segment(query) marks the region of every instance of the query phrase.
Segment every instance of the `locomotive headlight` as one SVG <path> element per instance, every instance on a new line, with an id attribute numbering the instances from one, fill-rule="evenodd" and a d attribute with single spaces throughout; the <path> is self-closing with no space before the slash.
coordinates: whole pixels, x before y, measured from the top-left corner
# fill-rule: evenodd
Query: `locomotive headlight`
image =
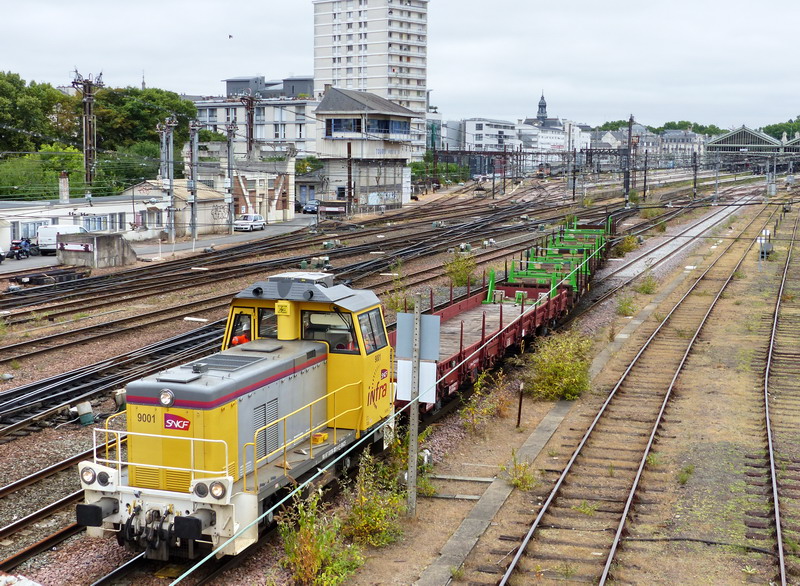
<path id="1" fill-rule="evenodd" d="M 194 489 L 194 493 L 200 498 L 205 498 L 208 494 L 209 490 L 207 484 L 200 482 L 195 485 Z"/>
<path id="2" fill-rule="evenodd" d="M 162 389 L 159 394 L 159 401 L 161 405 L 165 407 L 171 407 L 174 403 L 174 393 L 169 389 Z"/>
<path id="3" fill-rule="evenodd" d="M 80 473 L 82 481 L 86 484 L 91 484 L 95 482 L 96 476 L 96 472 L 92 468 L 87 466 L 82 469 Z"/>
<path id="4" fill-rule="evenodd" d="M 213 497 L 217 499 L 221 499 L 225 496 L 226 492 L 226 488 L 223 483 L 218 481 L 213 481 L 210 486 L 210 492 Z"/>
<path id="5" fill-rule="evenodd" d="M 110 479 L 110 477 L 108 473 L 104 471 L 101 471 L 101 472 L 97 474 L 97 480 L 100 485 L 104 487 L 109 485 Z"/>

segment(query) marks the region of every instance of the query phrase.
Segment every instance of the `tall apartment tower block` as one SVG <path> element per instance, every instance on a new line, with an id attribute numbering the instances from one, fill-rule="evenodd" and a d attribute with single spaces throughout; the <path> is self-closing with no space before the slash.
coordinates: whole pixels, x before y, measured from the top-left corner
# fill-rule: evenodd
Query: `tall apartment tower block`
<path id="1" fill-rule="evenodd" d="M 427 0 L 314 0 L 314 64 L 315 96 L 318 100 L 328 85 L 338 88 L 371 92 L 419 114 L 423 133 L 427 103 Z"/>

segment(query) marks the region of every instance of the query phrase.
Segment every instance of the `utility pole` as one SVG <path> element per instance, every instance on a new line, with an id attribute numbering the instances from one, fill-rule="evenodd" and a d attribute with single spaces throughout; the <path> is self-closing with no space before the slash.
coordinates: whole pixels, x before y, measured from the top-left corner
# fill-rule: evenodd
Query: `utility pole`
<path id="1" fill-rule="evenodd" d="M 227 205 L 228 219 L 228 228 L 229 234 L 233 234 L 234 209 L 233 202 L 233 159 L 234 155 L 233 148 L 233 143 L 237 127 L 236 118 L 231 122 L 226 124 L 227 144 L 227 174 L 225 186 L 226 190 L 225 201 Z"/>
<path id="2" fill-rule="evenodd" d="M 178 124 L 176 117 L 170 117 L 165 122 L 167 129 L 166 141 L 167 151 L 166 159 L 167 167 L 167 188 L 169 203 L 168 215 L 170 242 L 174 243 L 176 235 L 176 210 L 174 196 L 174 130 Z"/>
<path id="3" fill-rule="evenodd" d="M 353 194 L 352 171 L 352 143 L 348 141 L 347 146 L 347 212 L 348 216 L 352 214 Z"/>
<path id="4" fill-rule="evenodd" d="M 647 201 L 647 182 L 648 160 L 648 148 L 645 151 L 644 163 L 643 186 L 643 190 L 642 201 Z"/>
<path id="5" fill-rule="evenodd" d="M 575 202 L 576 200 L 576 190 L 577 168 L 577 150 L 573 148 L 573 157 L 572 180 L 572 201 Z"/>
<path id="6" fill-rule="evenodd" d="M 492 183 L 492 199 L 495 199 L 495 179 L 496 181 L 495 172 L 495 158 L 493 157 L 490 159 L 491 163 Z"/>
<path id="7" fill-rule="evenodd" d="M 169 201 L 167 223 L 171 243 L 175 241 L 175 230 L 173 178 L 174 168 L 172 161 L 173 137 L 173 130 L 177 125 L 177 121 L 171 117 L 166 119 L 164 123 L 158 123 L 156 128 L 161 140 L 161 158 L 160 173 L 162 189 L 166 189 Z"/>
<path id="8" fill-rule="evenodd" d="M 630 168 L 632 145 L 632 127 L 634 119 L 633 115 L 631 113 L 628 124 L 628 136 L 627 149 L 623 166 L 624 178 L 624 199 L 626 209 L 629 205 L 630 179 Z"/>
<path id="9" fill-rule="evenodd" d="M 506 146 L 504 143 L 503 148 L 503 171 L 502 169 L 503 175 L 503 195 L 507 194 L 506 193 L 506 171 L 507 163 Z"/>
<path id="10" fill-rule="evenodd" d="M 716 158 L 715 173 L 715 185 L 714 198 L 713 203 L 715 204 L 717 203 L 718 195 L 719 171 L 720 162 L 719 157 L 719 153 Z"/>
<path id="11" fill-rule="evenodd" d="M 202 126 L 197 120 L 192 120 L 189 125 L 190 137 L 190 146 L 191 178 L 189 182 L 190 225 L 191 231 L 191 236 L 194 241 L 197 237 L 197 187 L 199 148 L 198 134 Z"/>
<path id="12" fill-rule="evenodd" d="M 697 161 L 697 152 L 693 150 L 692 156 L 693 178 L 693 191 L 692 200 L 696 199 L 697 195 L 697 174 L 698 170 Z"/>
<path id="13" fill-rule="evenodd" d="M 241 101 L 245 107 L 245 122 L 246 132 L 247 158 L 249 159 L 252 153 L 254 145 L 254 121 L 255 99 L 254 97 L 249 95 L 241 97 Z"/>
<path id="14" fill-rule="evenodd" d="M 86 79 L 76 70 L 72 86 L 82 92 L 83 98 L 83 111 L 82 122 L 86 193 L 86 197 L 91 205 L 92 190 L 96 160 L 96 120 L 93 110 L 95 89 L 104 87 L 101 72 L 94 81 L 91 75 Z"/>
<path id="15" fill-rule="evenodd" d="M 433 167 L 433 171 L 434 179 L 436 183 L 441 185 L 438 174 L 438 154 L 436 144 L 436 137 L 435 133 L 436 129 L 436 125 L 432 123 L 431 129 L 432 135 Z"/>
<path id="16" fill-rule="evenodd" d="M 409 442 L 408 465 L 408 478 L 407 517 L 416 518 L 418 446 L 419 402 L 420 367 L 421 359 L 421 294 L 417 292 L 414 296 L 414 304 L 411 373 L 411 399 L 409 405 Z"/>

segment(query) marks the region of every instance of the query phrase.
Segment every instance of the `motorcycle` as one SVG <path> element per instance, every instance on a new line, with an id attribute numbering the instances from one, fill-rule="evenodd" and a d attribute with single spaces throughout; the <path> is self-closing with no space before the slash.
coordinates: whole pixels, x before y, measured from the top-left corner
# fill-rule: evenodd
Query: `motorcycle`
<path id="1" fill-rule="evenodd" d="M 33 244 L 32 245 L 28 239 L 24 239 L 20 240 L 13 240 L 10 247 L 8 257 L 18 260 L 22 260 L 24 258 L 28 258 L 33 255 L 34 256 L 38 255 L 40 251 L 37 245 Z"/>

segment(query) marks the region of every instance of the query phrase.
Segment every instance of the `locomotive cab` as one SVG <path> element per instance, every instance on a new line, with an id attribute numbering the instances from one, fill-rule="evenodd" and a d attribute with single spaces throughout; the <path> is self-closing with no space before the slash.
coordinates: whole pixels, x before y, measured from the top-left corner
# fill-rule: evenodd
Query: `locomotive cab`
<path id="1" fill-rule="evenodd" d="M 78 523 L 88 527 L 90 536 L 114 532 L 120 541 L 154 559 L 198 556 L 198 547 L 215 547 L 227 542 L 218 555 L 237 554 L 257 539 L 258 518 L 287 489 L 333 461 L 366 434 L 373 442 L 382 441 L 381 422 L 391 414 L 393 399 L 389 387 L 391 355 L 379 301 L 372 292 L 332 284 L 332 275 L 317 273 L 290 273 L 273 276 L 242 291 L 232 301 L 221 352 L 129 383 L 127 387 L 126 435 L 127 451 L 121 448 L 123 432 L 109 428 L 95 430 L 96 445 L 110 440 L 117 450 L 100 450 L 93 461 L 78 465 L 87 502 L 78 506 Z"/>

